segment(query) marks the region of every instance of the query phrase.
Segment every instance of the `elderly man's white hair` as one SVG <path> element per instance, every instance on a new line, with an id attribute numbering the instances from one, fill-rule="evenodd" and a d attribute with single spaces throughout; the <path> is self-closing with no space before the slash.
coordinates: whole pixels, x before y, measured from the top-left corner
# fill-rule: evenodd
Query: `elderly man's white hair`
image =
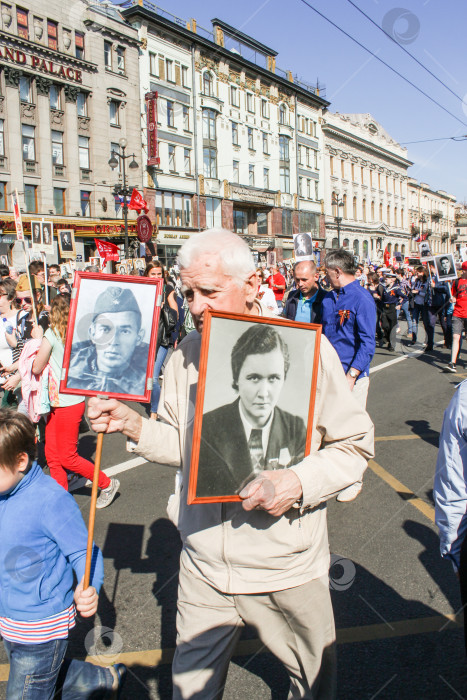
<path id="1" fill-rule="evenodd" d="M 255 270 L 254 259 L 248 246 L 237 234 L 225 229 L 209 229 L 192 235 L 181 248 L 176 259 L 181 269 L 190 267 L 193 262 L 198 259 L 210 254 L 217 254 L 221 261 L 224 273 L 240 284 L 244 283 Z"/>

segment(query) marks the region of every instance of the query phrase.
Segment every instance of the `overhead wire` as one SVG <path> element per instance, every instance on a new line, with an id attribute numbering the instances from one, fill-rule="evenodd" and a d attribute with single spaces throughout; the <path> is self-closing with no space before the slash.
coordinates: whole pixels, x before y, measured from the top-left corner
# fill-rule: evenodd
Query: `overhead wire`
<path id="1" fill-rule="evenodd" d="M 417 140 L 408 142 L 401 142 L 400 145 L 407 145 L 420 143 L 424 143 L 438 141 L 448 140 L 459 141 L 463 141 L 467 140 L 467 135 L 460 135 L 462 136 L 443 137 L 428 139 Z"/>
<path id="2" fill-rule="evenodd" d="M 300 0 L 304 4 L 348 38 L 390 70 L 437 106 L 464 126 L 467 126 L 467 124 L 423 90 L 376 54 L 358 40 L 312 5 L 306 0 Z"/>

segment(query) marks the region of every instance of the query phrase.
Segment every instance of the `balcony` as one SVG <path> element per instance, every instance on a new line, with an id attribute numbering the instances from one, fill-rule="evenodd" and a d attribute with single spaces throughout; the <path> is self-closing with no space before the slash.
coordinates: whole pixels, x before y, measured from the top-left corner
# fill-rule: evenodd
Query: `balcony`
<path id="1" fill-rule="evenodd" d="M 54 177 L 59 178 L 64 178 L 66 175 L 66 167 L 62 164 L 53 164 L 53 171 Z"/>
<path id="2" fill-rule="evenodd" d="M 24 160 L 23 163 L 23 169 L 25 174 L 37 174 L 38 169 L 38 165 L 37 162 L 29 160 Z"/>
<path id="3" fill-rule="evenodd" d="M 443 218 L 443 214 L 442 210 L 433 210 L 431 214 L 431 219 L 434 221 L 438 221 Z"/>
<path id="4" fill-rule="evenodd" d="M 222 112 L 223 105 L 223 101 L 214 96 L 201 93 L 200 96 L 200 103 L 203 108 L 208 109 L 212 109 L 220 113 Z"/>
<path id="5" fill-rule="evenodd" d="M 80 177 L 81 181 L 88 182 L 92 181 L 91 180 L 92 171 L 89 169 L 84 168 L 80 168 Z"/>

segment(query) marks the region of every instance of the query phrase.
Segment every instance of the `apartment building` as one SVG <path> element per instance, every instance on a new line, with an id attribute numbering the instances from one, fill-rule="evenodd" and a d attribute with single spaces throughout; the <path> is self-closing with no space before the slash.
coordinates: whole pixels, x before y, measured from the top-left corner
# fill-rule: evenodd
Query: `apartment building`
<path id="1" fill-rule="evenodd" d="M 434 191 L 427 183 L 419 183 L 413 178 L 408 179 L 408 198 L 410 230 L 413 237 L 412 250 L 418 252 L 418 244 L 413 240 L 420 236 L 429 241 L 432 253 L 437 254 L 456 251 L 465 245 L 466 236 L 460 234 L 462 229 L 456 222 L 456 197 L 442 190 Z"/>

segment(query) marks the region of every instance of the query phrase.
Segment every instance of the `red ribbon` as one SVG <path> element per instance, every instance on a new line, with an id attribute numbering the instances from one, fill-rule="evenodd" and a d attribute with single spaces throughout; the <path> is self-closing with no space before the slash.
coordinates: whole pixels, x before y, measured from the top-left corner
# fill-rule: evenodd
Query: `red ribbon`
<path id="1" fill-rule="evenodd" d="M 348 320 L 350 316 L 350 311 L 341 309 L 338 312 L 340 320 L 340 326 L 342 326 L 346 320 Z"/>

